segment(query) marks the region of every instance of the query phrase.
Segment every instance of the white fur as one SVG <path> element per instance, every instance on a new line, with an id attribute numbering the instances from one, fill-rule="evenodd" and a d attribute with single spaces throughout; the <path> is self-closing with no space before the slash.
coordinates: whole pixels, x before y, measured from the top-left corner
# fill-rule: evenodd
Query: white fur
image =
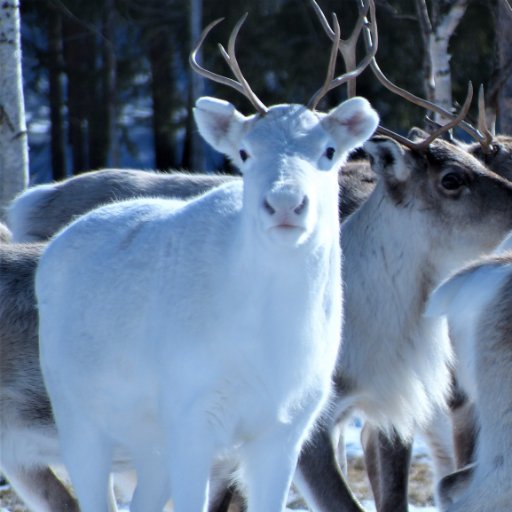
<path id="1" fill-rule="evenodd" d="M 438 287 L 430 298 L 427 313 L 431 315 L 446 315 L 458 359 L 457 375 L 476 406 L 479 426 L 475 469 L 466 475 L 462 486 L 445 489 L 443 499 L 446 511 L 453 512 L 504 512 L 510 510 L 512 503 L 512 491 L 510 485 L 512 478 L 512 343 L 511 329 L 512 325 L 510 289 L 512 282 L 512 255 L 504 252 L 506 245 L 502 244 L 496 251 L 502 258 L 488 257 L 461 271 Z"/>
<path id="2" fill-rule="evenodd" d="M 388 167 L 368 201 L 343 224 L 341 237 L 344 254 L 345 311 L 344 350 L 337 365 L 354 388 L 353 404 L 370 419 L 386 430 L 393 426 L 404 437 L 410 437 L 416 427 L 427 423 L 436 409 L 443 406 L 450 382 L 451 349 L 447 333 L 440 319 L 426 319 L 422 316 L 425 298 L 423 284 L 440 278 L 440 271 L 436 266 L 435 248 L 431 247 L 430 216 L 420 205 L 414 203 L 407 209 L 395 205 L 386 192 L 386 181 L 407 182 L 411 171 L 404 162 L 403 150 L 391 141 L 386 144 L 367 143 L 366 148 L 375 154 L 374 168 L 378 171 L 380 150 L 390 150 L 394 156 L 394 165 Z"/>
<path id="3" fill-rule="evenodd" d="M 7 223 L 13 235 L 12 242 L 35 242 L 40 240 L 30 235 L 31 228 L 29 217 L 32 209 L 32 205 L 44 199 L 54 186 L 51 184 L 43 184 L 36 187 L 32 187 L 23 192 L 10 206 L 7 211 Z M 17 233 L 27 233 L 27 236 L 20 238 Z"/>
<path id="4" fill-rule="evenodd" d="M 449 318 L 450 335 L 457 358 L 456 370 L 457 378 L 464 389 L 474 400 L 477 396 L 477 383 L 475 377 L 476 358 L 480 356 L 475 350 L 476 342 L 475 338 L 479 320 L 479 315 L 495 297 L 497 291 L 509 275 L 512 269 L 512 264 L 508 266 L 494 266 L 480 267 L 473 272 L 467 274 L 460 273 L 440 285 L 432 294 L 429 300 L 425 314 L 428 317 L 434 317 L 445 316 Z"/>
<path id="5" fill-rule="evenodd" d="M 136 200 L 100 208 L 76 221 L 55 238 L 43 255 L 35 281 L 40 311 L 40 349 L 42 370 L 53 406 L 65 460 L 83 512 L 106 511 L 105 492 L 112 454 L 119 446 L 129 450 L 138 473 L 138 485 L 132 503 L 132 511 L 158 511 L 170 495 L 176 511 L 205 510 L 208 492 L 208 473 L 217 456 L 235 455 L 239 462 L 238 476 L 245 486 L 249 512 L 282 510 L 301 444 L 327 397 L 340 336 L 341 304 L 337 169 L 347 152 L 369 137 L 377 124 L 377 116 L 364 99 L 351 99 L 327 114 L 318 114 L 296 105 L 273 106 L 265 116 L 244 117 L 228 104 L 212 98 L 199 99 L 194 113 L 200 132 L 215 148 L 223 151 L 242 169 L 244 181 L 219 187 L 176 210 L 168 207 L 166 200 Z M 327 147 L 336 147 L 336 158 L 330 162 L 324 155 Z M 250 156 L 244 163 L 239 155 L 241 148 Z"/>

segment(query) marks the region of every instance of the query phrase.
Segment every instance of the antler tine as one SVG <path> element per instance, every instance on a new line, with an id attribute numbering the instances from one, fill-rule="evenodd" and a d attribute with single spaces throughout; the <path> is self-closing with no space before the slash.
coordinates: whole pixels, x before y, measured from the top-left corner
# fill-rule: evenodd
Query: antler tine
<path id="1" fill-rule="evenodd" d="M 308 108 L 315 109 L 319 102 L 326 93 L 335 88 L 349 81 L 355 80 L 370 63 L 374 57 L 377 50 L 378 44 L 377 28 L 375 22 L 375 13 L 373 0 L 370 0 L 368 5 L 362 3 L 362 7 L 358 21 L 350 36 L 347 40 L 341 40 L 337 32 L 340 31 L 337 19 L 333 13 L 333 23 L 335 30 L 331 28 L 321 9 L 315 0 L 312 0 L 312 4 L 315 11 L 325 32 L 333 42 L 333 46 L 331 50 L 331 58 L 334 58 L 336 48 L 340 51 L 347 65 L 347 68 L 352 67 L 353 69 L 347 69 L 347 72 L 335 78 L 331 78 L 335 75 L 329 75 L 321 89 L 318 90 L 308 103 Z M 355 46 L 362 27 L 369 27 L 370 32 L 375 35 L 367 50 L 367 54 L 360 64 L 354 68 L 353 65 L 348 64 L 348 60 L 345 56 L 349 50 L 351 54 L 355 54 Z M 369 7 L 371 14 L 371 23 L 367 20 L 366 16 Z"/>
<path id="2" fill-rule="evenodd" d="M 468 83 L 468 90 L 466 98 L 462 106 L 458 115 L 454 117 L 451 121 L 440 127 L 432 132 L 432 134 L 419 144 L 418 149 L 422 150 L 427 148 L 435 139 L 455 126 L 461 123 L 466 116 L 469 110 L 471 103 L 473 95 L 473 86 L 470 80 Z"/>
<path id="3" fill-rule="evenodd" d="M 314 110 L 323 96 L 329 91 L 334 77 L 338 44 L 340 37 L 341 30 L 335 13 L 332 13 L 334 29 L 333 36 L 333 43 L 330 54 L 327 75 L 324 83 L 311 99 L 308 104 L 308 108 Z"/>
<path id="4" fill-rule="evenodd" d="M 229 86 L 248 98 L 256 109 L 261 114 L 265 114 L 268 110 L 251 89 L 241 72 L 235 57 L 234 50 L 237 34 L 240 29 L 247 16 L 247 12 L 238 22 L 230 37 L 228 44 L 229 55 L 225 52 L 224 48 L 220 45 L 221 53 L 235 75 L 241 82 L 232 79 L 218 74 L 202 67 L 197 61 L 197 54 L 207 36 L 214 27 L 221 22 L 225 18 L 220 18 L 210 23 L 202 32 L 198 42 L 189 57 L 189 62 L 193 70 L 202 76 L 218 83 Z"/>
<path id="5" fill-rule="evenodd" d="M 511 16 L 512 14 L 512 5 L 506 0 L 502 0 L 505 7 L 505 9 Z"/>
<path id="6" fill-rule="evenodd" d="M 415 151 L 424 151 L 438 137 L 460 123 L 467 114 L 470 107 L 473 95 L 473 87 L 471 82 L 469 82 L 467 95 L 459 114 L 453 117 L 450 122 L 440 127 L 433 132 L 425 139 L 419 142 L 415 142 L 392 131 L 381 126 L 376 129 L 377 133 L 388 136 Z"/>
<path id="7" fill-rule="evenodd" d="M 237 37 L 240 29 L 249 14 L 245 13 L 237 23 L 230 36 L 228 43 L 228 52 L 226 52 L 223 46 L 219 43 L 219 49 L 223 57 L 233 72 L 233 73 L 238 80 L 244 90 L 245 94 L 259 113 L 264 114 L 268 111 L 267 107 L 264 105 L 251 88 L 242 73 L 235 55 L 235 46 Z"/>
<path id="8" fill-rule="evenodd" d="M 196 46 L 189 55 L 189 62 L 193 70 L 200 75 L 217 82 L 233 88 L 243 94 L 245 94 L 240 84 L 231 78 L 220 75 L 204 68 L 197 61 L 197 54 L 210 31 L 217 25 L 225 19 L 223 18 L 219 18 L 208 25 L 203 31 Z"/>
<path id="9" fill-rule="evenodd" d="M 351 71 L 356 68 L 356 54 L 357 42 L 359 39 L 363 27 L 368 24 L 367 15 L 371 3 L 364 0 L 361 0 L 359 7 L 359 15 L 355 25 L 350 35 L 347 39 L 340 39 L 339 44 L 339 50 L 345 64 L 346 71 Z M 356 96 L 356 79 L 347 82 L 347 95 L 349 98 Z M 372 20 L 376 19 L 372 15 Z"/>
<path id="10" fill-rule="evenodd" d="M 481 147 L 485 153 L 489 153 L 491 149 L 494 136 L 488 128 L 486 119 L 484 87 L 482 83 L 479 88 L 478 105 L 478 120 L 477 122 L 478 130 L 482 135 L 482 140 L 480 140 Z"/>
<path id="11" fill-rule="evenodd" d="M 370 64 L 373 74 L 384 87 L 393 93 L 407 100 L 414 104 L 429 110 L 436 112 L 449 119 L 453 120 L 458 117 L 436 104 L 428 100 L 421 98 L 391 82 L 384 74 L 380 68 L 375 58 L 373 58 Z M 478 130 L 465 121 L 459 121 L 459 127 L 483 145 L 484 139 Z M 371 44 L 371 35 L 367 27 L 365 27 L 364 36 L 365 43 L 367 47 Z"/>

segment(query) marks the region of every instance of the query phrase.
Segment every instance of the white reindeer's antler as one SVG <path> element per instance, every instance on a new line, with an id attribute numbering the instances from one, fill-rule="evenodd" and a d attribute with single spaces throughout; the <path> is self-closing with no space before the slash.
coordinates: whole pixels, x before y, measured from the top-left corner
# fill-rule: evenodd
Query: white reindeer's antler
<path id="1" fill-rule="evenodd" d="M 197 61 L 197 54 L 206 37 L 212 29 L 224 19 L 223 17 L 212 22 L 204 29 L 196 46 L 190 54 L 189 61 L 192 68 L 199 74 L 209 79 L 233 88 L 249 99 L 251 103 L 260 114 L 264 115 L 268 109 L 261 101 L 253 91 L 244 77 L 236 58 L 235 51 L 236 37 L 247 16 L 246 12 L 243 17 L 237 23 L 230 36 L 228 43 L 228 52 L 219 42 L 219 47 L 221 54 L 234 74 L 238 81 L 232 79 L 218 74 L 204 68 Z"/>
<path id="2" fill-rule="evenodd" d="M 350 36 L 343 41 L 340 37 L 340 27 L 336 16 L 333 12 L 333 23 L 334 29 L 331 28 L 325 16 L 316 1 L 312 0 L 313 7 L 325 31 L 326 31 L 333 43 L 326 80 L 323 85 L 315 94 L 308 103 L 309 109 L 315 109 L 321 99 L 331 90 L 346 83 L 350 84 L 348 97 L 355 96 L 355 80 L 373 60 L 378 47 L 378 42 L 377 31 L 375 21 L 375 7 L 373 1 L 366 2 L 362 2 L 360 8 L 359 16 L 355 26 Z M 363 27 L 367 27 L 374 36 L 371 43 L 367 48 L 367 54 L 358 66 L 355 68 L 355 54 L 357 41 Z M 346 72 L 338 77 L 334 78 L 337 49 L 342 55 L 346 65 Z M 369 21 L 367 17 L 368 10 L 370 10 L 371 20 Z"/>

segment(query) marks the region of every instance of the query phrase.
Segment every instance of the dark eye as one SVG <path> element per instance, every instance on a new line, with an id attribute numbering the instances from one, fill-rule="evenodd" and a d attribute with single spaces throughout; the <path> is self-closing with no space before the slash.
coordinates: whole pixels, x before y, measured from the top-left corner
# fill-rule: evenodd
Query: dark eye
<path id="1" fill-rule="evenodd" d="M 328 147 L 325 152 L 325 156 L 328 160 L 332 160 L 334 156 L 335 152 L 335 149 L 332 147 Z"/>
<path id="2" fill-rule="evenodd" d="M 448 173 L 442 177 L 441 181 L 441 185 L 447 190 L 453 191 L 458 189 L 465 185 L 465 181 L 464 176 L 458 173 L 452 173 Z"/>
<path id="3" fill-rule="evenodd" d="M 245 162 L 248 158 L 249 156 L 246 150 L 242 149 L 239 152 L 240 157 L 243 162 Z"/>

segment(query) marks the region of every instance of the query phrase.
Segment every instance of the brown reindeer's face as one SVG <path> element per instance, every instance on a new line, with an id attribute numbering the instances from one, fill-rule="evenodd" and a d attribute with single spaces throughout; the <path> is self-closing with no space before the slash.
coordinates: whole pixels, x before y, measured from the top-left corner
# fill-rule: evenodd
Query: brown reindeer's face
<path id="1" fill-rule="evenodd" d="M 464 149 L 442 140 L 436 140 L 424 151 L 417 151 L 406 148 L 394 141 L 384 138 L 378 138 L 365 145 L 372 156 L 372 167 L 384 181 L 388 198 L 399 208 L 409 209 L 410 215 L 417 216 L 418 231 L 427 229 L 429 243 L 450 245 L 455 244 L 472 252 L 492 250 L 512 228 L 512 183 L 486 168 L 483 164 Z"/>

